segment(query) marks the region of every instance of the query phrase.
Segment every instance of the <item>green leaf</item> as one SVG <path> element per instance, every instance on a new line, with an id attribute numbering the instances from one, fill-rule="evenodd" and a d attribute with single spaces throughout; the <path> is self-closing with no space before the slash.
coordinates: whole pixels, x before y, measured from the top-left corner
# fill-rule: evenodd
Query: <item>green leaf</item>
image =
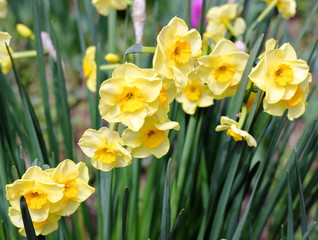
<path id="1" fill-rule="evenodd" d="M 309 15 L 306 19 L 306 21 L 304 25 L 303 23 L 300 33 L 298 33 L 297 37 L 293 44 L 294 47 L 298 46 L 299 43 L 302 38 L 308 30 L 312 23 L 313 19 L 317 14 L 318 6 L 318 2 L 316 2 L 316 3 L 312 9 L 311 13 Z"/>
<path id="2" fill-rule="evenodd" d="M 25 230 L 28 240 L 37 240 L 36 234 L 34 229 L 32 221 L 27 204 L 25 199 L 23 195 L 20 199 L 20 205 L 22 217 L 23 222 Z"/>
<path id="3" fill-rule="evenodd" d="M 125 187 L 124 189 L 123 204 L 122 221 L 121 227 L 122 229 L 122 238 L 120 239 L 125 240 L 126 238 L 126 225 L 127 215 L 128 205 L 129 195 L 129 191 L 128 187 Z"/>
<path id="4" fill-rule="evenodd" d="M 301 222 L 301 226 L 302 234 L 304 235 L 307 230 L 307 216 L 306 212 L 305 203 L 302 186 L 302 179 L 300 173 L 298 163 L 298 159 L 297 152 L 295 149 L 295 166 L 297 175 L 298 183 L 298 187 L 300 198 Z"/>
<path id="5" fill-rule="evenodd" d="M 167 165 L 166 172 L 166 176 L 164 188 L 163 204 L 162 211 L 161 230 L 161 239 L 164 240 L 168 240 L 170 232 L 171 217 L 170 200 L 170 170 L 171 158 L 170 158 Z"/>
<path id="6" fill-rule="evenodd" d="M 178 215 L 176 219 L 175 223 L 171 231 L 169 236 L 169 240 L 175 239 L 174 238 L 174 237 L 181 222 L 183 218 L 184 210 L 185 209 L 181 209 L 181 210 Z"/>
<path id="7" fill-rule="evenodd" d="M 309 236 L 312 231 L 316 228 L 317 222 L 313 222 L 313 223 L 307 230 L 304 235 L 303 235 L 301 240 L 305 240 L 308 239 Z"/>
<path id="8" fill-rule="evenodd" d="M 124 62 L 128 54 L 137 53 L 141 53 L 142 51 L 143 45 L 139 43 L 135 44 L 129 47 L 125 52 L 124 57 Z"/>
<path id="9" fill-rule="evenodd" d="M 287 239 L 293 239 L 294 234 L 293 229 L 293 205 L 291 189 L 290 182 L 290 176 L 289 171 L 287 171 L 287 175 L 288 193 L 288 210 L 287 227 Z"/>
<path id="10" fill-rule="evenodd" d="M 264 35 L 261 35 L 256 42 L 253 47 L 249 58 L 245 68 L 242 76 L 240 82 L 238 89 L 235 95 L 232 99 L 231 104 L 229 108 L 229 110 L 227 114 L 230 118 L 234 119 L 236 118 L 236 114 L 239 113 L 243 99 L 244 99 L 245 90 L 248 82 L 249 76 L 249 75 L 254 64 L 255 60 L 258 55 L 262 42 Z"/>

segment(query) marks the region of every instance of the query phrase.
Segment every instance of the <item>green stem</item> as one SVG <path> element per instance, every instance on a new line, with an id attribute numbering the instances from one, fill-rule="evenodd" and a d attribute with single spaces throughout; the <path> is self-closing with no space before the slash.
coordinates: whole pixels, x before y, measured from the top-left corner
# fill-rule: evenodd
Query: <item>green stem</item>
<path id="1" fill-rule="evenodd" d="M 155 53 L 155 51 L 156 47 L 151 47 L 143 46 L 142 49 L 142 53 Z"/>
<path id="2" fill-rule="evenodd" d="M 109 64 L 105 65 L 100 65 L 100 69 L 101 71 L 105 71 L 112 70 L 121 65 L 122 64 Z"/>
<path id="3" fill-rule="evenodd" d="M 37 51 L 35 50 L 30 50 L 28 51 L 15 52 L 13 53 L 12 54 L 13 59 L 28 58 L 32 57 L 36 57 L 37 55 Z"/>
<path id="4" fill-rule="evenodd" d="M 236 31 L 232 25 L 229 21 L 225 21 L 224 24 L 233 36 L 236 37 L 239 35 Z"/>
<path id="5" fill-rule="evenodd" d="M 278 1 L 279 0 L 275 0 L 271 2 L 267 7 L 259 16 L 254 23 L 256 23 L 256 24 L 262 21 L 269 13 L 276 5 Z"/>
<path id="6" fill-rule="evenodd" d="M 238 127 L 240 130 L 243 126 L 246 118 L 247 112 L 247 110 L 246 105 L 243 105 L 241 111 L 241 115 L 238 123 Z"/>

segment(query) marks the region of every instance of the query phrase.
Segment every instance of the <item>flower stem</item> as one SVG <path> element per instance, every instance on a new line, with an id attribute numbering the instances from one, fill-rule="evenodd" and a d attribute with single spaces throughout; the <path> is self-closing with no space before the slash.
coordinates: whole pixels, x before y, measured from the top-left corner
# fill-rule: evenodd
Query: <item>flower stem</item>
<path id="1" fill-rule="evenodd" d="M 28 51 L 15 52 L 13 53 L 12 54 L 13 59 L 28 58 L 32 57 L 36 57 L 37 55 L 37 51 L 35 50 L 30 50 Z"/>
<path id="2" fill-rule="evenodd" d="M 238 35 L 238 34 L 232 25 L 229 21 L 224 21 L 224 23 L 227 28 L 234 37 L 237 37 Z"/>
<path id="3" fill-rule="evenodd" d="M 262 12 L 254 23 L 258 23 L 262 21 L 268 14 L 276 5 L 278 1 L 279 0 L 275 0 L 271 2 L 263 12 Z"/>
<path id="4" fill-rule="evenodd" d="M 122 65 L 120 64 L 108 64 L 106 65 L 101 65 L 100 68 L 101 71 L 113 70 L 114 69 L 118 66 Z"/>
<path id="5" fill-rule="evenodd" d="M 240 130 L 243 126 L 246 118 L 247 113 L 247 109 L 246 105 L 243 105 L 241 111 L 241 115 L 238 123 L 238 127 Z"/>
<path id="6" fill-rule="evenodd" d="M 143 46 L 142 49 L 142 53 L 154 53 L 156 48 L 157 47 L 151 47 Z"/>

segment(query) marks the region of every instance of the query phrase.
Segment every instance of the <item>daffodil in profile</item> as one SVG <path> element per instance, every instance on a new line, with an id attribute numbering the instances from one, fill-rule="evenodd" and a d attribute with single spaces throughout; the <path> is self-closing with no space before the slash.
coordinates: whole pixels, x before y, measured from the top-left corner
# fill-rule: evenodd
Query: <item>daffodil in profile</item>
<path id="1" fill-rule="evenodd" d="M 4 60 L 0 60 L 1 70 L 4 74 L 10 73 L 9 72 L 12 68 L 12 64 L 9 54 Z M 9 47 L 9 50 L 12 55 L 13 53 L 13 49 Z"/>
<path id="2" fill-rule="evenodd" d="M 141 128 L 144 123 L 144 119 L 148 116 L 152 115 L 157 111 L 159 102 L 156 101 L 162 88 L 162 81 L 156 72 L 150 69 L 139 69 L 136 65 L 127 63 L 120 66 L 113 70 L 112 78 L 104 81 L 101 86 L 99 91 L 101 99 L 99 105 L 99 110 L 102 117 L 109 122 L 120 122 L 132 129 L 132 130 L 137 131 Z"/>
<path id="3" fill-rule="evenodd" d="M 234 120 L 224 116 L 222 116 L 220 121 L 221 125 L 218 125 L 215 130 L 218 132 L 221 131 L 227 131 L 227 135 L 232 136 L 232 138 L 236 141 L 240 141 L 245 140 L 250 147 L 256 147 L 257 145 L 257 143 L 255 139 L 246 131 L 240 129 L 239 124 L 238 122 L 234 121 Z"/>
<path id="4" fill-rule="evenodd" d="M 162 122 L 164 123 L 159 122 L 158 118 L 151 116 L 146 119 L 144 124 L 140 130 L 136 132 L 130 129 L 127 129 L 123 131 L 122 137 L 125 143 L 128 147 L 128 149 L 133 157 L 140 158 L 144 158 L 149 156 L 153 154 L 155 157 L 160 158 L 167 153 L 170 147 L 170 143 L 168 137 L 169 130 L 174 129 L 179 131 L 179 123 L 171 121 Z"/>
<path id="5" fill-rule="evenodd" d="M 287 110 L 288 111 L 287 116 L 289 120 L 293 120 L 300 117 L 305 111 L 307 98 L 310 88 L 309 84 L 312 80 L 312 75 L 310 74 L 309 73 L 305 81 L 298 85 L 298 86 L 294 94 L 290 99 L 286 100 L 281 100 L 276 103 L 273 104 L 269 104 L 265 97 L 263 104 L 264 111 L 274 116 L 282 116 L 285 110 Z"/>
<path id="6" fill-rule="evenodd" d="M 3 61 L 7 59 L 9 55 L 8 56 L 8 52 L 6 46 L 6 45 L 9 46 L 11 38 L 10 34 L 9 34 L 6 32 L 1 32 L 0 30 L 0 61 Z"/>
<path id="7" fill-rule="evenodd" d="M 58 221 L 61 217 L 61 215 L 57 214 L 49 214 L 46 220 L 39 222 L 32 221 L 35 232 L 37 236 L 40 235 L 47 235 L 58 229 Z M 19 228 L 19 233 L 24 236 L 26 236 L 26 234 L 22 218 L 22 215 L 20 211 L 10 206 L 9 211 L 9 215 L 10 219 L 13 224 L 14 225 Z"/>
<path id="8" fill-rule="evenodd" d="M 96 51 L 96 47 L 94 46 L 89 46 L 86 50 L 86 52 L 82 62 L 82 65 L 84 76 L 87 80 L 86 81 L 87 87 L 90 91 L 95 92 L 96 92 L 96 63 L 95 59 Z"/>
<path id="9" fill-rule="evenodd" d="M 109 14 L 110 9 L 125 10 L 131 1 L 129 0 L 92 0 L 92 3 L 96 8 L 99 14 L 106 16 Z"/>
<path id="10" fill-rule="evenodd" d="M 265 52 L 264 56 L 256 66 L 257 67 L 253 68 L 249 76 L 252 82 L 258 87 L 267 93 L 265 97 L 268 104 L 274 104 L 282 100 L 287 100 L 294 96 L 298 88 L 298 85 L 306 80 L 308 76 L 309 71 L 309 67 L 305 61 L 297 59 L 297 56 L 295 51 L 291 45 L 285 42 L 279 49 L 273 49 Z"/>
<path id="11" fill-rule="evenodd" d="M 90 157 L 92 165 L 97 169 L 104 171 L 109 171 L 114 168 L 123 167 L 127 166 L 131 164 L 131 156 L 129 152 L 123 147 L 124 142 L 117 132 L 113 131 L 106 127 L 102 127 L 102 128 L 98 130 L 90 129 L 86 130 L 78 144 L 86 156 Z"/>
<path id="12" fill-rule="evenodd" d="M 59 184 L 53 181 L 50 175 L 44 171 L 39 167 L 35 166 L 27 169 L 22 178 L 17 180 L 13 183 L 6 186 L 6 197 L 10 203 L 12 207 L 18 211 L 20 211 L 20 198 L 24 196 L 29 209 L 32 221 L 37 222 L 41 222 L 45 221 L 48 217 L 50 212 L 54 210 L 53 204 L 58 202 L 63 198 L 64 184 Z"/>
<path id="13" fill-rule="evenodd" d="M 201 55 L 201 50 L 202 42 L 201 37 L 198 31 L 194 29 L 189 30 L 184 20 L 174 17 L 168 24 L 167 26 L 163 27 L 158 36 L 157 37 L 157 45 L 154 56 L 153 61 L 153 68 L 161 74 L 170 79 L 174 79 L 176 82 L 176 86 L 178 87 L 182 85 L 182 80 L 193 68 L 194 64 L 194 60 Z"/>
<path id="14" fill-rule="evenodd" d="M 200 66 L 198 69 L 198 73 L 201 77 L 207 84 L 212 93 L 212 96 L 216 99 L 221 99 L 233 95 L 239 83 L 248 59 L 249 55 L 243 52 L 239 52 L 237 47 L 233 42 L 224 39 L 217 44 L 211 53 L 207 56 L 203 56 L 198 59 Z"/>
<path id="15" fill-rule="evenodd" d="M 277 7 L 278 10 L 282 15 L 285 19 L 288 19 L 294 16 L 295 16 L 296 12 L 296 1 L 294 0 L 264 0 L 268 5 L 273 4 Z"/>
<path id="16" fill-rule="evenodd" d="M 158 103 L 158 108 L 154 115 L 162 122 L 167 120 L 168 118 L 168 113 L 170 110 L 170 105 L 171 103 L 175 98 L 177 91 L 174 81 L 172 79 L 168 79 L 164 77 L 161 76 L 162 82 L 162 87 L 160 91 L 160 93 L 157 99 Z"/>
<path id="17" fill-rule="evenodd" d="M 60 163 L 57 167 L 53 169 L 45 170 L 50 174 L 52 178 L 55 182 L 60 184 L 64 184 L 64 195 L 62 199 L 58 202 L 54 204 L 55 207 L 53 212 L 63 216 L 68 216 L 76 211 L 79 206 L 81 202 L 85 201 L 95 190 L 94 188 L 88 185 L 89 178 L 87 166 L 82 162 L 75 164 L 72 160 L 66 159 Z"/>
<path id="18" fill-rule="evenodd" d="M 206 31 L 211 38 L 216 42 L 218 42 L 224 38 L 226 33 L 228 30 L 236 37 L 244 32 L 246 28 L 245 22 L 243 18 L 238 17 L 240 13 L 240 8 L 238 4 L 223 4 L 225 5 L 213 7 L 207 11 L 206 17 L 208 22 L 207 26 Z"/>
<path id="19" fill-rule="evenodd" d="M 184 88 L 181 89 L 177 95 L 176 100 L 181 103 L 182 103 L 182 107 L 184 111 L 188 114 L 193 115 L 198 107 L 207 107 L 212 105 L 213 103 L 213 98 L 211 95 L 208 87 L 202 79 L 200 75 L 194 70 L 188 74 L 188 77 L 186 82 Z"/>

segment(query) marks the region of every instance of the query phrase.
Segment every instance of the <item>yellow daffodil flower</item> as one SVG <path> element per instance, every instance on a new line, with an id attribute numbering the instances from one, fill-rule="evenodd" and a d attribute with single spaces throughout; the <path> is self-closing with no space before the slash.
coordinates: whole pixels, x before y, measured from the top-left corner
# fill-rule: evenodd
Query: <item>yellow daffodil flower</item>
<path id="1" fill-rule="evenodd" d="M 98 130 L 90 129 L 86 130 L 82 137 L 79 141 L 79 145 L 82 150 L 87 156 L 91 158 L 91 162 L 93 166 L 97 169 L 104 171 L 109 171 L 114 168 L 127 166 L 131 164 L 131 156 L 129 152 L 124 148 L 123 149 L 124 141 L 120 137 L 118 133 L 109 129 L 110 128 L 103 127 Z"/>
<path id="2" fill-rule="evenodd" d="M 99 14 L 106 16 L 109 14 L 110 9 L 113 9 L 122 10 L 126 9 L 129 4 L 130 4 L 130 0 L 92 0 L 92 3 L 96 8 Z"/>
<path id="3" fill-rule="evenodd" d="M 35 232 L 37 236 L 41 234 L 42 235 L 47 235 L 56 230 L 57 230 L 58 226 L 58 221 L 61 217 L 61 215 L 55 214 L 49 214 L 49 215 L 46 220 L 39 222 L 32 221 Z M 9 216 L 11 221 L 16 227 L 20 228 L 19 233 L 23 235 L 24 236 L 26 236 L 25 230 L 22 218 L 22 215 L 20 211 L 14 208 L 10 207 L 9 210 Z"/>
<path id="4" fill-rule="evenodd" d="M 89 178 L 87 166 L 82 162 L 76 164 L 71 160 L 66 159 L 62 162 L 54 169 L 44 170 L 50 174 L 53 180 L 57 183 L 65 185 L 64 192 L 64 197 L 58 202 L 54 204 L 55 207 L 53 212 L 63 216 L 68 216 L 76 211 L 79 206 L 81 202 L 85 201 L 95 190 L 94 188 L 88 185 Z"/>
<path id="5" fill-rule="evenodd" d="M 257 57 L 260 59 L 260 60 L 264 58 L 266 52 L 270 51 L 271 50 L 278 48 L 277 45 L 277 40 L 276 40 L 273 38 L 269 39 L 268 39 L 265 44 L 265 51 Z"/>
<path id="6" fill-rule="evenodd" d="M 115 69 L 111 78 L 103 82 L 99 91 L 101 99 L 99 106 L 99 110 L 102 117 L 109 122 L 120 122 L 132 129 L 132 130 L 137 131 L 141 128 L 144 123 L 145 116 L 153 115 L 157 111 L 159 102 L 155 101 L 158 97 L 162 88 L 162 81 L 156 72 L 150 69 L 141 69 L 133 64 L 123 64 Z"/>
<path id="7" fill-rule="evenodd" d="M 7 15 L 7 0 L 0 0 L 0 18 L 5 18 Z"/>
<path id="8" fill-rule="evenodd" d="M 201 77 L 207 84 L 212 93 L 212 96 L 216 99 L 221 99 L 230 96 L 234 95 L 236 88 L 237 88 L 249 56 L 247 53 L 239 52 L 235 44 L 228 40 L 221 40 L 216 46 L 213 50 L 209 56 L 203 56 L 198 59 L 200 66 L 198 69 L 198 73 Z"/>
<path id="9" fill-rule="evenodd" d="M 96 51 L 96 47 L 94 46 L 90 46 L 86 49 L 86 53 L 83 59 L 82 65 L 84 76 L 87 80 L 87 87 L 90 91 L 95 92 L 96 92 L 96 63 L 95 59 Z"/>
<path id="10" fill-rule="evenodd" d="M 144 158 L 150 156 L 152 153 L 155 157 L 160 158 L 167 153 L 170 147 L 170 143 L 168 137 L 169 130 L 172 129 L 179 130 L 179 124 L 176 122 L 168 121 L 160 123 L 157 117 L 152 116 L 145 119 L 145 123 L 139 131 L 135 132 L 133 130 L 129 129 L 124 130 L 122 136 L 126 145 L 129 147 L 128 149 L 133 157 L 140 158 Z"/>
<path id="11" fill-rule="evenodd" d="M 170 79 L 175 79 L 177 88 L 182 86 L 182 80 L 192 69 L 194 65 L 194 60 L 201 54 L 201 50 L 202 42 L 201 37 L 198 31 L 194 29 L 188 30 L 188 27 L 184 21 L 180 18 L 174 17 L 167 26 L 163 27 L 158 36 L 157 37 L 157 45 L 154 56 L 153 61 L 153 69 L 166 77 Z"/>
<path id="12" fill-rule="evenodd" d="M 218 132 L 227 130 L 227 135 L 232 136 L 232 138 L 236 141 L 242 141 L 243 139 L 247 141 L 248 146 L 252 147 L 256 147 L 257 145 L 257 143 L 255 139 L 247 132 L 239 128 L 239 123 L 227 117 L 223 116 L 222 116 L 220 121 L 221 125 L 218 125 L 215 130 Z"/>
<path id="13" fill-rule="evenodd" d="M 208 86 L 204 83 L 200 77 L 200 76 L 195 70 L 189 74 L 188 77 L 187 81 L 185 85 L 177 95 L 176 100 L 181 103 L 182 103 L 182 107 L 184 111 L 188 114 L 193 115 L 198 107 L 207 107 L 212 105 L 213 103 L 213 98 L 210 94 L 210 92 Z"/>
<path id="14" fill-rule="evenodd" d="M 274 104 L 282 100 L 287 100 L 294 96 L 299 84 L 305 81 L 308 76 L 309 68 L 306 62 L 302 60 L 297 59 L 296 52 L 290 44 L 286 43 L 279 48 L 267 51 L 264 56 L 256 66 L 257 67 L 253 68 L 249 76 L 252 82 L 258 87 L 267 93 L 265 97 L 268 104 Z"/>
<path id="15" fill-rule="evenodd" d="M 24 174 L 21 179 L 16 180 L 15 182 L 6 186 L 6 197 L 10 203 L 12 207 L 18 211 L 20 211 L 20 200 L 21 196 L 24 196 L 29 209 L 32 221 L 37 222 L 43 222 L 48 218 L 50 211 L 54 211 L 52 204 L 58 202 L 63 198 L 64 186 L 63 184 L 59 184 L 53 181 L 50 175 L 42 170 L 41 167 L 30 167 Z"/>
<path id="16" fill-rule="evenodd" d="M 300 117 L 305 111 L 307 97 L 310 88 L 309 85 L 312 79 L 312 75 L 310 74 L 309 73 L 305 81 L 298 85 L 298 86 L 294 94 L 290 99 L 286 100 L 281 100 L 274 104 L 269 104 L 265 97 L 263 103 L 264 111 L 274 116 L 282 116 L 285 110 L 289 110 L 287 116 L 289 120 L 293 120 L 296 118 Z"/>
<path id="17" fill-rule="evenodd" d="M 238 4 L 226 4 L 221 6 L 213 7 L 207 12 L 206 17 L 208 21 L 206 32 L 208 32 L 210 37 L 216 42 L 218 42 L 223 39 L 227 31 L 230 30 L 231 34 L 235 36 L 235 37 L 245 32 L 246 26 L 244 19 L 237 16 L 240 14 L 240 13 Z M 232 27 L 231 23 L 234 19 L 234 24 Z"/>
<path id="18" fill-rule="evenodd" d="M 288 19 L 294 16 L 295 16 L 296 12 L 296 1 L 294 0 L 264 0 L 268 5 L 273 4 L 271 3 L 276 4 L 276 6 L 279 12 L 283 14 L 281 15 L 286 19 Z M 275 2 L 277 3 L 272 3 Z"/>
<path id="19" fill-rule="evenodd" d="M 0 32 L 0 61 L 2 61 L 6 60 L 8 56 L 9 56 L 7 51 L 6 46 L 7 45 L 9 46 L 11 38 L 10 34 L 9 34 L 6 32 Z"/>

